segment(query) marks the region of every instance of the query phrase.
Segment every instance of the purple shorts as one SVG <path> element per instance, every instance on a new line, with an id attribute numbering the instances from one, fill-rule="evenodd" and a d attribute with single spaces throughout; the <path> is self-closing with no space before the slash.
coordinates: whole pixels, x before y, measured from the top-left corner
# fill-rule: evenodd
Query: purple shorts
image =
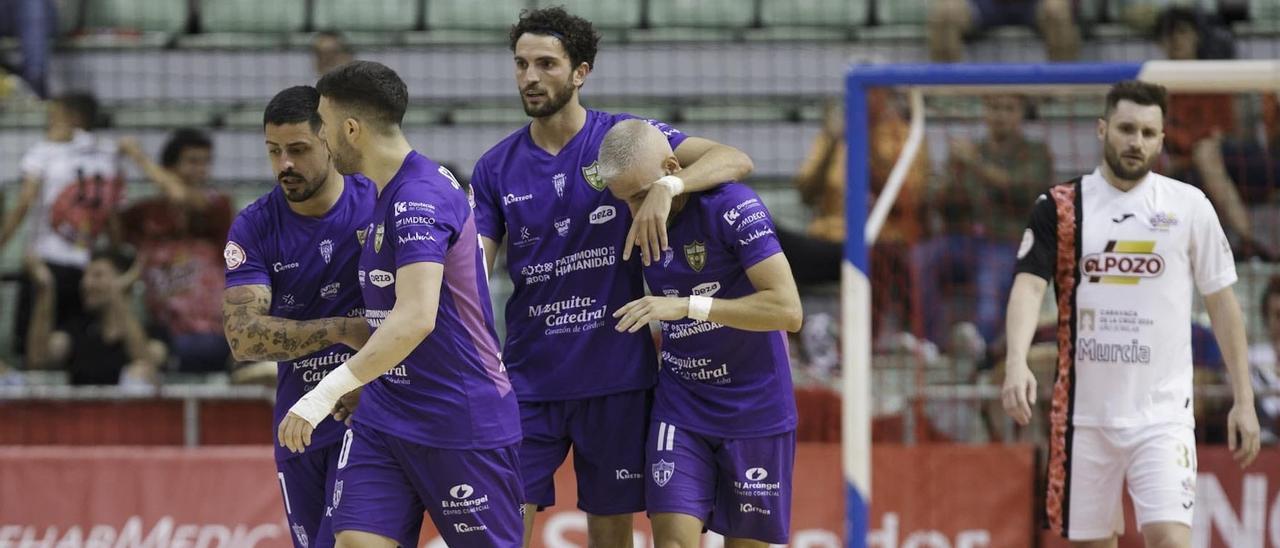
<path id="1" fill-rule="evenodd" d="M 776 544 L 786 544 L 788 539 L 795 438 L 795 431 L 757 438 L 723 438 L 698 434 L 656 419 L 650 426 L 650 439 L 647 448 L 649 466 L 647 498 L 648 514 L 679 513 L 699 518 L 707 528 L 729 538 L 753 539 Z"/>
<path id="2" fill-rule="evenodd" d="M 301 455 L 276 462 L 283 500 L 295 548 L 325 548 L 334 546 L 335 538 L 331 523 L 333 489 L 341 443 L 333 443 L 326 447 L 310 448 Z"/>
<path id="3" fill-rule="evenodd" d="M 417 546 L 424 511 L 428 512 L 445 542 L 452 547 L 519 548 L 522 542 L 523 524 L 518 456 L 516 446 L 485 450 L 458 450 L 434 448 L 413 443 L 379 431 L 355 421 L 351 430 L 355 434 L 346 438 L 337 465 L 337 479 L 333 491 L 333 531 L 363 531 L 392 539 L 407 547 Z"/>
<path id="4" fill-rule="evenodd" d="M 644 481 L 645 441 L 652 401 L 652 390 L 640 390 L 583 399 L 549 402 L 521 402 L 520 407 L 524 435 L 520 450 L 525 501 L 542 509 L 555 504 L 554 475 L 572 446 L 578 489 L 578 508 L 589 514 L 601 516 L 639 512 L 645 509 Z"/>

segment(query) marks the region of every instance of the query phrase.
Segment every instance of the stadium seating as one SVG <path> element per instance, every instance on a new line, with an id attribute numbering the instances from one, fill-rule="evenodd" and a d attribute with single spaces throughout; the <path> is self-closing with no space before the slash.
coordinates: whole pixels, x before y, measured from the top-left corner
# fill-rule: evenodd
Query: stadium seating
<path id="1" fill-rule="evenodd" d="M 167 0 L 97 0 L 85 3 L 85 24 L 92 28 L 98 28 L 175 33 L 183 31 L 189 19 L 189 12 L 186 2 L 175 2 Z"/>
<path id="2" fill-rule="evenodd" d="M 200 13 L 201 27 L 206 32 L 259 32 L 264 33 L 295 32 L 303 30 L 306 22 L 307 0 L 273 0 L 265 2 L 254 0 L 202 0 L 200 4 Z"/>
<path id="3" fill-rule="evenodd" d="M 347 0 L 314 0 L 313 29 L 341 29 L 345 31 L 405 31 L 417 28 L 423 6 L 422 0 L 362 0 L 358 2 Z"/>
<path id="4" fill-rule="evenodd" d="M 431 30 L 506 30 L 515 22 L 521 9 L 529 6 L 528 0 L 488 0 L 481 2 L 470 0 L 431 0 L 426 7 L 427 28 Z"/>
<path id="5" fill-rule="evenodd" d="M 635 28 L 641 25 L 641 15 L 642 2 L 630 2 L 591 0 L 535 0 L 536 7 L 563 6 L 568 11 L 592 21 L 594 26 L 604 29 L 616 29 Z"/>

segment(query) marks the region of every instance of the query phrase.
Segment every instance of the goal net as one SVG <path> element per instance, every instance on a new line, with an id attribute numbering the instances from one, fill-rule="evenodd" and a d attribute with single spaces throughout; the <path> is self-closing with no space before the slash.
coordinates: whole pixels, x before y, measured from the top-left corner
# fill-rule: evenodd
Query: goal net
<path id="1" fill-rule="evenodd" d="M 1232 242 L 1242 282 L 1235 287 L 1254 341 L 1260 335 L 1259 296 L 1280 256 L 1280 134 L 1275 93 L 1280 89 L 1280 61 L 1166 61 L 1144 63 L 1025 65 L 860 65 L 850 69 L 846 81 L 845 121 L 847 149 L 846 242 L 842 284 L 843 448 L 850 546 L 865 546 L 870 493 L 872 429 L 880 439 L 911 443 L 934 441 L 981 442 L 1035 439 L 1034 426 L 1018 433 L 999 411 L 998 391 L 1004 354 L 1004 313 L 1018 249 L 1032 202 L 1048 187 L 1092 172 L 1103 161 L 1097 126 L 1111 84 L 1135 78 L 1165 85 L 1170 93 L 1164 153 L 1154 170 L 1196 185 L 1208 193 Z M 1036 372 L 1043 388 L 1053 385 L 1051 368 Z M 1052 318 L 1052 299 L 1046 299 L 1046 318 Z"/>

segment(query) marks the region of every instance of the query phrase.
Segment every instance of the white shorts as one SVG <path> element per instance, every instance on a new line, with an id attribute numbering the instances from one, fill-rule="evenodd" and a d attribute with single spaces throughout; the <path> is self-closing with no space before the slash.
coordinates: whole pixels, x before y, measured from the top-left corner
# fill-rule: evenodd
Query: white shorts
<path id="1" fill-rule="evenodd" d="M 1122 486 L 1127 482 L 1139 530 L 1148 523 L 1175 522 L 1191 525 L 1195 498 L 1196 464 L 1194 428 L 1185 424 L 1167 423 L 1133 428 L 1076 427 L 1068 445 L 1064 499 L 1061 520 L 1067 539 L 1074 541 L 1103 539 L 1124 533 L 1124 511 L 1122 505 Z"/>

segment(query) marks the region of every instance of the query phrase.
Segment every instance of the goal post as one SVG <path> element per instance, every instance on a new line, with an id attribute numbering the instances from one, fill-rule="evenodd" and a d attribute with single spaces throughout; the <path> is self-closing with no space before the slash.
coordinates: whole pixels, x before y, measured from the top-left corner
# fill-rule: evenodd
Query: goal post
<path id="1" fill-rule="evenodd" d="M 849 547 L 864 548 L 869 530 L 871 491 L 872 297 L 869 252 L 898 193 L 926 131 L 923 96 L 936 94 L 1039 93 L 1062 93 L 1076 89 L 1104 94 L 1106 87 L 1123 80 L 1136 79 L 1164 85 L 1173 92 L 1247 93 L 1280 91 L 1280 60 L 1232 60 L 1228 61 L 1164 61 L 1104 63 L 1028 64 L 916 64 L 856 65 L 850 68 L 845 79 L 845 110 L 847 155 L 846 236 L 841 288 L 842 402 L 842 461 L 846 490 L 846 542 Z M 906 143 L 875 204 L 869 204 L 870 160 L 868 90 L 879 87 L 907 89 L 911 106 L 910 127 Z"/>

